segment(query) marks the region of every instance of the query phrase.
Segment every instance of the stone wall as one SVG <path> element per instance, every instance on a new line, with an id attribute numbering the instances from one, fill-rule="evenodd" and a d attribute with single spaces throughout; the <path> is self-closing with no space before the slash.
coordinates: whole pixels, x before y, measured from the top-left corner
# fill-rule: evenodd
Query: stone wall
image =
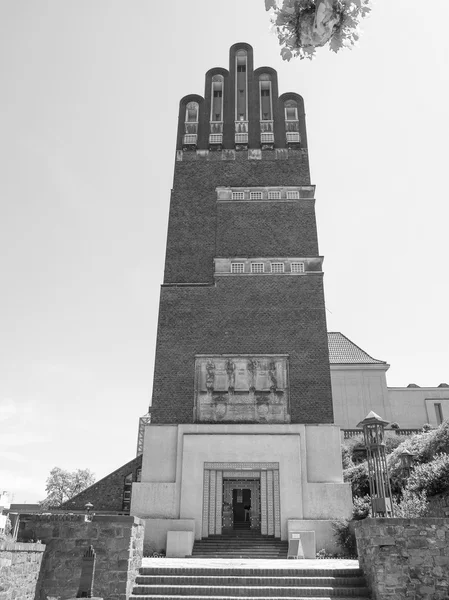
<path id="1" fill-rule="evenodd" d="M 21 515 L 20 519 L 19 538 L 22 542 L 28 539 L 39 539 L 47 546 L 43 559 L 36 600 L 45 600 L 47 596 L 63 600 L 76 597 L 80 580 L 82 557 L 91 544 L 96 554 L 96 562 L 93 593 L 93 597 L 100 597 L 110 600 L 127 600 L 130 596 L 143 554 L 143 540 L 144 530 L 143 521 L 136 517 L 109 515 L 93 515 L 89 521 L 84 514 L 35 514 Z"/>
<path id="2" fill-rule="evenodd" d="M 19 598 L 21 600 L 33 600 L 35 597 L 35 593 L 43 556 L 45 545 L 38 543 L 21 543 L 5 541 L 0 541 L 0 600 L 10 600 Z"/>
<path id="3" fill-rule="evenodd" d="M 426 518 L 406 519 L 373 519 L 369 518 L 356 523 L 356 533 L 359 562 L 372 593 L 373 600 L 409 600 L 410 598 L 424 600 L 447 600 L 449 596 L 449 519 Z"/>

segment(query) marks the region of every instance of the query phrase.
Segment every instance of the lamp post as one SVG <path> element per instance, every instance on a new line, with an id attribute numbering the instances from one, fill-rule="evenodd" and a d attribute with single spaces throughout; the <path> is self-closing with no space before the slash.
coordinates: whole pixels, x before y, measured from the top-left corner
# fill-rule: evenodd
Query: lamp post
<path id="1" fill-rule="evenodd" d="M 410 475 L 413 466 L 415 455 L 408 450 L 404 450 L 400 455 L 401 465 L 404 478 L 407 479 Z"/>
<path id="2" fill-rule="evenodd" d="M 93 504 L 89 502 L 85 504 L 85 507 L 88 515 L 89 515 L 91 510 L 92 510 L 93 506 Z"/>
<path id="3" fill-rule="evenodd" d="M 384 436 L 385 428 L 389 423 L 372 411 L 356 427 L 363 427 L 364 440 L 367 453 L 368 473 L 371 502 L 372 512 L 372 517 L 394 517 L 391 489 L 386 458 Z"/>

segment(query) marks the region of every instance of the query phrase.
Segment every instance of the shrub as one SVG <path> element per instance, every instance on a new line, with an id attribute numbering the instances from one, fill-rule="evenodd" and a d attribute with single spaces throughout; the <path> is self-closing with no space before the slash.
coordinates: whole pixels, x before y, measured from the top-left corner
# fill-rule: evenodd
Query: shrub
<path id="1" fill-rule="evenodd" d="M 396 422 L 394 422 L 390 424 L 390 428 L 394 430 L 400 429 L 400 427 L 398 423 Z"/>
<path id="2" fill-rule="evenodd" d="M 400 487 L 403 477 L 400 455 L 405 450 L 412 452 L 415 456 L 416 463 L 427 463 L 433 460 L 436 455 L 442 453 L 449 454 L 449 422 L 447 419 L 437 428 L 427 433 L 421 433 L 405 438 L 403 442 L 389 455 L 388 460 L 389 472 L 394 484 Z"/>
<path id="3" fill-rule="evenodd" d="M 362 520 L 366 518 L 370 515 L 371 509 L 371 500 L 369 495 L 366 495 L 362 497 L 354 497 L 353 502 L 353 514 L 352 518 L 355 520 Z"/>
<path id="4" fill-rule="evenodd" d="M 357 556 L 357 550 L 355 532 L 351 529 L 349 521 L 345 520 L 338 520 L 331 523 L 334 530 L 334 535 L 338 545 L 342 548 L 346 556 L 350 557 Z"/>
<path id="5" fill-rule="evenodd" d="M 449 488 L 449 454 L 438 454 L 431 462 L 422 464 L 415 467 L 410 476 L 407 483 L 407 491 L 418 493 L 423 491 L 428 496 L 432 496 L 445 491 Z"/>
<path id="6" fill-rule="evenodd" d="M 369 486 L 368 475 L 367 462 L 365 462 L 355 465 L 345 470 L 343 474 L 345 483 L 351 483 L 353 496 L 364 496 L 369 493 Z"/>
<path id="7" fill-rule="evenodd" d="M 422 517 L 426 515 L 428 507 L 428 503 L 425 491 L 424 490 L 418 493 L 413 492 L 406 488 L 400 501 L 393 499 L 394 515 L 395 517 L 404 518 L 413 518 Z"/>

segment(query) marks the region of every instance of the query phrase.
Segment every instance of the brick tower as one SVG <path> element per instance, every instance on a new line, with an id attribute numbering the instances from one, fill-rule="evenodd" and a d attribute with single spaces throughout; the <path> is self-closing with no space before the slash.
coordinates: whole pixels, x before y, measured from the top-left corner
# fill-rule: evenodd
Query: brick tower
<path id="1" fill-rule="evenodd" d="M 329 519 L 347 515 L 350 505 L 348 488 L 342 481 L 338 428 L 334 428 L 323 285 L 322 259 L 319 255 L 314 205 L 314 187 L 310 182 L 304 104 L 298 93 L 278 94 L 277 72 L 267 66 L 254 70 L 252 47 L 241 42 L 231 47 L 229 71 L 218 67 L 206 72 L 205 96 L 189 95 L 180 101 L 174 181 L 171 199 L 164 281 L 161 291 L 151 422 L 146 429 L 141 482 L 133 488 L 132 513 L 151 520 L 147 541 L 162 548 L 169 530 L 184 530 L 184 543 L 244 526 L 286 540 L 289 529 L 314 530 L 321 548 L 329 544 Z"/>

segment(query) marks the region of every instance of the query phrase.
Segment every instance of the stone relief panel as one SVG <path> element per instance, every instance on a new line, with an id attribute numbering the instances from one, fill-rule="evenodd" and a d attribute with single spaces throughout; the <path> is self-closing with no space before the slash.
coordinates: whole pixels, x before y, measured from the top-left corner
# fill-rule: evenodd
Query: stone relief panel
<path id="1" fill-rule="evenodd" d="M 289 405 L 288 362 L 288 355 L 213 355 L 208 356 L 197 356 L 195 360 L 195 422 L 219 422 L 290 423 Z"/>

